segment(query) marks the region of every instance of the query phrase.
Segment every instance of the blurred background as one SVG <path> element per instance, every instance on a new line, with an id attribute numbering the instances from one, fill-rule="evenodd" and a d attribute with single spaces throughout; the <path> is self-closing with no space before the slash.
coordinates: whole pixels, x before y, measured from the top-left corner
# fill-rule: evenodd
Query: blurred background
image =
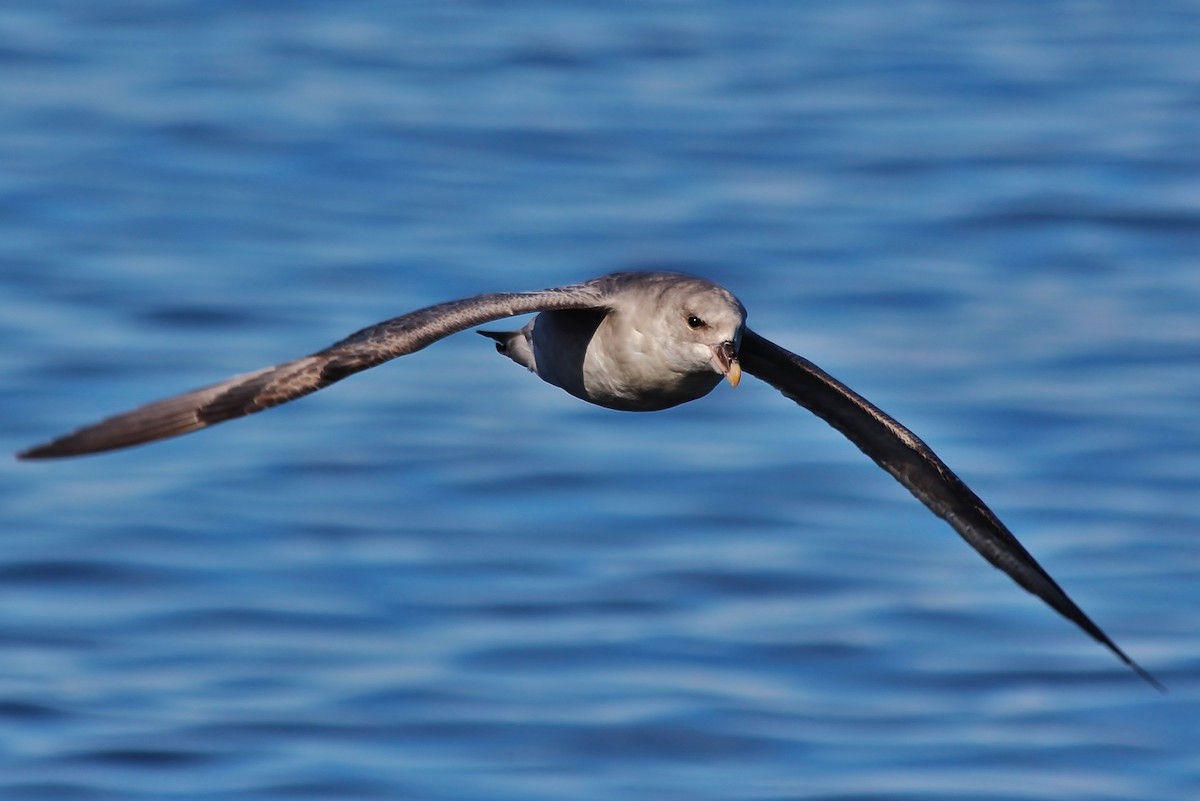
<path id="1" fill-rule="evenodd" d="M 9 453 L 129 406 L 312 351 L 372 322 L 460 295 L 561 285 L 617 269 L 676 269 L 716 279 L 741 297 L 756 330 L 818 363 L 914 429 L 986 500 L 1085 610 L 1172 692 L 1164 697 L 978 557 L 945 525 L 825 425 L 754 379 L 677 410 L 635 416 L 589 406 L 537 381 L 468 333 L 293 405 L 186 438 L 98 458 L 0 466 L 0 795 L 6 799 L 820 800 L 1193 799 L 1200 796 L 1200 506 L 1200 268 L 1200 7 L 1190 2 L 750 2 L 278 3 L 9 0 L 0 16 L 0 436 Z"/>

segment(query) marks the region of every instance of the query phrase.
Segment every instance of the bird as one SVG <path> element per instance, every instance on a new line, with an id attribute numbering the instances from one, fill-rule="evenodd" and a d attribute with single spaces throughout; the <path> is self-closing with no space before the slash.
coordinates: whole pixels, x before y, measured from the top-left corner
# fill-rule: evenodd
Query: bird
<path id="1" fill-rule="evenodd" d="M 584 401 L 614 410 L 641 412 L 662 410 L 706 396 L 723 381 L 737 388 L 744 373 L 760 379 L 837 430 L 949 525 L 986 560 L 1106 648 L 1145 681 L 1162 693 L 1167 688 L 1125 653 L 1061 588 L 984 502 L 913 432 L 810 361 L 772 342 L 746 326 L 747 309 L 728 289 L 704 278 L 673 272 L 614 272 L 576 284 L 533 291 L 482 294 L 433 305 L 372 325 L 312 354 L 137 407 L 17 453 L 20 460 L 40 460 L 105 452 L 177 436 L 286 403 L 331 385 L 351 375 L 424 348 L 449 335 L 509 317 L 537 313 L 519 330 L 477 332 L 493 340 L 497 351 L 549 383 Z"/>

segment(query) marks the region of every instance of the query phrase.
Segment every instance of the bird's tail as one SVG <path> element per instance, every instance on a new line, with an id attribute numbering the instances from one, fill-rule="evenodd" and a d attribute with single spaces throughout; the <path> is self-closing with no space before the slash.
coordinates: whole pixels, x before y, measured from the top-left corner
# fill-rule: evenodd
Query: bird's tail
<path id="1" fill-rule="evenodd" d="M 526 328 L 503 332 L 479 330 L 476 332 L 495 341 L 497 352 L 511 359 L 517 363 L 536 373 L 537 368 L 531 341 Z"/>

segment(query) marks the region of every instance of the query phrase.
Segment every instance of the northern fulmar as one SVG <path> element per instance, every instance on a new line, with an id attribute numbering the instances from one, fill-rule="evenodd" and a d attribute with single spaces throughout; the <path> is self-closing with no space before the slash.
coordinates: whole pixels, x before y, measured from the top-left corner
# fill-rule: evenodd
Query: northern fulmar
<path id="1" fill-rule="evenodd" d="M 66 457 L 112 450 L 180 435 L 288 402 L 389 360 L 415 352 L 450 334 L 506 317 L 537 312 L 536 318 L 519 330 L 478 332 L 494 340 L 498 351 L 543 379 L 590 403 L 627 412 L 661 410 L 705 396 L 724 379 L 736 388 L 743 371 L 764 381 L 838 430 L 954 529 L 989 562 L 1107 648 L 1148 683 L 1162 691 L 1164 686 L 1135 662 L 1077 606 L 985 504 L 920 438 L 875 406 L 806 359 L 780 347 L 745 326 L 746 309 L 728 289 L 701 278 L 666 272 L 618 272 L 573 285 L 530 292 L 484 294 L 434 305 L 373 325 L 309 356 L 268 367 L 133 409 L 19 453 L 21 460 Z"/>

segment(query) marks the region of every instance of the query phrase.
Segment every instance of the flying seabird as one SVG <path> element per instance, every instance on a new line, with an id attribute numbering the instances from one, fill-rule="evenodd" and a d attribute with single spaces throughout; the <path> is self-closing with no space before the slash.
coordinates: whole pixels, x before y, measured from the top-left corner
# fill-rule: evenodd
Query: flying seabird
<path id="1" fill-rule="evenodd" d="M 707 395 L 723 378 L 736 388 L 743 371 L 761 379 L 838 430 L 938 516 L 943 518 L 984 558 L 1104 646 L 1160 692 L 1166 688 L 1118 647 L 1067 595 L 975 493 L 916 435 L 813 363 L 769 341 L 745 326 L 746 309 L 729 290 L 702 278 L 663 272 L 618 272 L 573 285 L 530 292 L 484 294 L 434 305 L 370 326 L 318 352 L 132 409 L 17 454 L 25 460 L 75 456 L 112 450 L 180 435 L 294 400 L 358 372 L 421 349 L 453 333 L 514 315 L 538 313 L 523 329 L 501 332 L 479 331 L 494 340 L 498 351 L 547 381 L 586 401 L 618 411 L 662 410 Z"/>

